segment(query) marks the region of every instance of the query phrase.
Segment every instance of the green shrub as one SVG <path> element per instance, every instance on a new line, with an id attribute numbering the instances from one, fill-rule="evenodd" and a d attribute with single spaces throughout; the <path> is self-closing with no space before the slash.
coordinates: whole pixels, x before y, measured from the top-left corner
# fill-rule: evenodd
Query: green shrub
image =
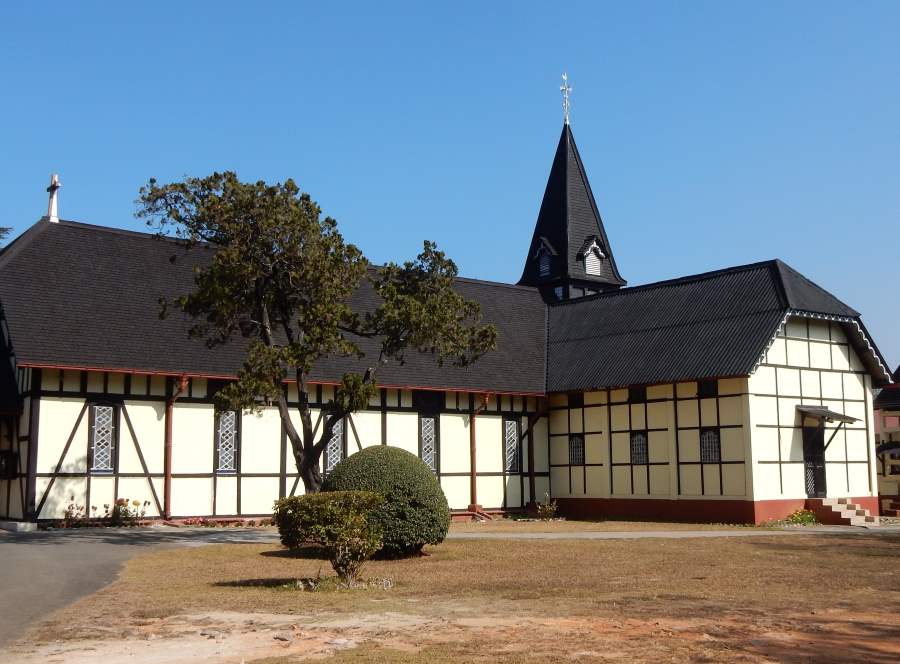
<path id="1" fill-rule="evenodd" d="M 787 516 L 783 521 L 784 523 L 794 525 L 812 525 L 820 523 L 815 513 L 809 510 L 802 509 L 794 512 Z"/>
<path id="2" fill-rule="evenodd" d="M 446 498 L 434 474 L 424 462 L 414 455 L 397 447 L 385 446 L 372 446 L 352 455 L 339 463 L 324 482 L 323 491 L 353 490 L 370 491 L 384 496 L 384 502 L 373 511 L 372 519 L 381 527 L 384 542 L 382 551 L 389 555 L 408 555 L 420 552 L 424 545 L 442 543 L 449 529 L 450 513 Z"/>
<path id="3" fill-rule="evenodd" d="M 545 501 L 536 503 L 536 510 L 538 518 L 543 521 L 549 521 L 556 518 L 558 506 L 556 500 L 550 498 L 549 493 L 545 493 Z"/>
<path id="4" fill-rule="evenodd" d="M 380 526 L 369 517 L 382 502 L 382 497 L 374 493 L 361 491 L 339 491 L 290 497 L 275 501 L 274 518 L 283 544 L 291 549 L 307 544 L 319 545 L 325 550 L 333 568 L 341 580 L 351 584 L 356 580 L 365 561 L 382 547 L 382 539 Z"/>

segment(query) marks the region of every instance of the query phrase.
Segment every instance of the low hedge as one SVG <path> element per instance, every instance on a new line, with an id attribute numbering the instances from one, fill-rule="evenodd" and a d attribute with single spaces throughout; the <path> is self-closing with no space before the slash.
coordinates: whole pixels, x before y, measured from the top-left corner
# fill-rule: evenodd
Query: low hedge
<path id="1" fill-rule="evenodd" d="M 322 491 L 366 491 L 381 495 L 385 500 L 372 511 L 371 520 L 381 528 L 383 539 L 383 553 L 396 556 L 409 555 L 419 552 L 427 544 L 439 544 L 447 536 L 450 520 L 450 510 L 445 496 L 436 477 L 429 467 L 415 455 L 396 447 L 388 446 L 372 446 L 350 456 L 339 463 L 325 480 Z"/>

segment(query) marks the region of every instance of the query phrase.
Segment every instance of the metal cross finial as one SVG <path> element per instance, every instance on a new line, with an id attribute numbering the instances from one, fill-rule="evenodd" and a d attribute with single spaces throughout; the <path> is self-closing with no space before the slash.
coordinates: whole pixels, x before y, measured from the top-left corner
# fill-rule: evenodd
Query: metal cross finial
<path id="1" fill-rule="evenodd" d="M 568 77 L 565 71 L 562 76 L 563 84 L 560 88 L 560 90 L 563 94 L 564 121 L 567 126 L 569 123 L 570 102 L 569 95 L 572 90 L 572 87 L 568 85 Z"/>

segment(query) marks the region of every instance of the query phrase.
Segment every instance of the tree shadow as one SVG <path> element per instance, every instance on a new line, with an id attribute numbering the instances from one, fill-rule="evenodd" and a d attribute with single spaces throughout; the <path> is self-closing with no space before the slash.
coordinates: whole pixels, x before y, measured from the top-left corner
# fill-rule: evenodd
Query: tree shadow
<path id="1" fill-rule="evenodd" d="M 158 527 L 97 527 L 46 530 L 27 533 L 4 533 L 0 540 L 0 544 L 16 544 L 26 546 L 63 546 L 77 543 L 86 544 L 90 543 L 139 547 L 146 547 L 162 545 L 181 546 L 199 546 L 205 544 L 232 543 L 269 543 L 278 544 L 278 536 L 275 531 L 256 528 L 174 528 L 162 526 Z"/>

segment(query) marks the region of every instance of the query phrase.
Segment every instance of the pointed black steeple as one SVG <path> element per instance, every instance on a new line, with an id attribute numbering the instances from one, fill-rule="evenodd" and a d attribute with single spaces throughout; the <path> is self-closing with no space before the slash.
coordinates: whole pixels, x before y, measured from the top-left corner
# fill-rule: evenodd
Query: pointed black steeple
<path id="1" fill-rule="evenodd" d="M 627 283 L 620 275 L 579 154 L 569 125 L 566 123 L 563 128 L 544 195 L 520 284 L 540 287 L 548 299 L 556 300 L 567 299 L 622 287 Z"/>

